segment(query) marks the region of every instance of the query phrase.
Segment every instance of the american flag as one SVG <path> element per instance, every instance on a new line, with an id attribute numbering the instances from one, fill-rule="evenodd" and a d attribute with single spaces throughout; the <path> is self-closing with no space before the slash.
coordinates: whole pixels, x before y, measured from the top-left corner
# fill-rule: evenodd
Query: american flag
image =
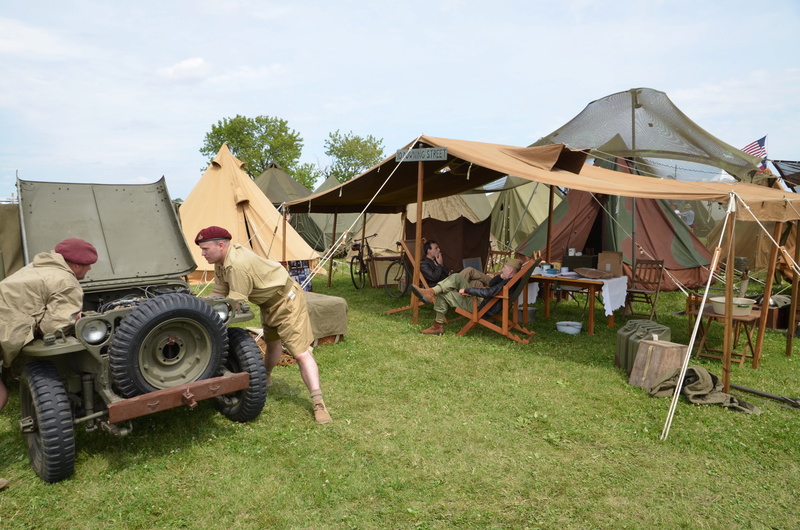
<path id="1" fill-rule="evenodd" d="M 758 158 L 766 159 L 767 155 L 766 146 L 766 136 L 754 141 L 742 148 L 742 151 L 753 156 L 760 157 Z M 762 160 L 762 162 L 760 165 L 761 169 L 766 169 L 766 160 Z"/>
<path id="2" fill-rule="evenodd" d="M 756 156 L 764 159 L 767 155 L 765 144 L 766 142 L 766 136 L 754 141 L 742 148 L 742 151 L 753 156 Z"/>

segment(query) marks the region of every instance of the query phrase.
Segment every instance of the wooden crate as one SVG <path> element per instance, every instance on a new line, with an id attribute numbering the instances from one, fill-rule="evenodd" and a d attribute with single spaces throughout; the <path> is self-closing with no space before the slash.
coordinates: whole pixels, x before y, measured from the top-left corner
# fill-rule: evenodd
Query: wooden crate
<path id="1" fill-rule="evenodd" d="M 665 341 L 641 340 L 638 349 L 629 380 L 629 384 L 649 390 L 659 379 L 681 367 L 689 346 Z"/>

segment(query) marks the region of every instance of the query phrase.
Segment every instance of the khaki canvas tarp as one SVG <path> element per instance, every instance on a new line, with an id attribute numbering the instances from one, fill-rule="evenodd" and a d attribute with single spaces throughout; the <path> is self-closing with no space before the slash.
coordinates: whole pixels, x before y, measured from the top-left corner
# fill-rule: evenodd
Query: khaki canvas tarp
<path id="1" fill-rule="evenodd" d="M 261 256 L 275 261 L 308 260 L 315 264 L 319 256 L 287 222 L 285 226 L 286 252 L 284 256 L 284 223 L 281 215 L 242 168 L 243 163 L 233 156 L 224 143 L 220 150 L 204 174 L 189 194 L 179 210 L 183 232 L 198 268 L 189 278 L 193 281 L 211 281 L 213 277 L 213 266 L 207 263 L 193 239 L 202 228 L 212 225 L 224 227 L 232 234 L 234 243 L 239 243 Z"/>
<path id="2" fill-rule="evenodd" d="M 621 173 L 584 164 L 587 153 L 571 150 L 560 144 L 536 147 L 519 147 L 421 136 L 406 147 L 447 147 L 447 160 L 439 162 L 425 162 L 423 172 L 423 201 L 464 192 L 509 175 L 560 187 L 618 196 L 684 200 L 711 200 L 727 203 L 732 193 L 736 194 L 748 207 L 736 209 L 737 218 L 747 220 L 787 221 L 800 218 L 800 197 L 794 194 L 743 182 L 727 183 L 690 182 L 651 178 Z M 390 213 L 403 211 L 408 203 L 416 203 L 418 162 L 397 162 L 393 156 L 364 173 L 330 190 L 288 203 L 292 211 L 341 212 L 361 211 L 372 201 L 366 211 Z"/>

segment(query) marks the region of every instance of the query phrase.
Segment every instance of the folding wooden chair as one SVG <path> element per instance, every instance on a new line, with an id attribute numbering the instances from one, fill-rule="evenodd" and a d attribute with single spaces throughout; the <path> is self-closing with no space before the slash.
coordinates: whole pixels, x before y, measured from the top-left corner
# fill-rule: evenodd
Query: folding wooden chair
<path id="1" fill-rule="evenodd" d="M 503 288 L 499 293 L 479 309 L 478 297 L 473 297 L 473 303 L 472 312 L 456 307 L 455 311 L 461 316 L 465 317 L 469 320 L 455 336 L 462 336 L 475 326 L 480 325 L 492 330 L 517 342 L 525 344 L 529 343 L 529 339 L 535 332 L 522 327 L 519 322 L 518 299 L 527 285 L 533 270 L 542 260 L 532 260 L 527 261 L 521 268 Z M 485 314 L 496 304 L 502 304 L 502 308 L 499 314 L 485 319 Z"/>
<path id="2" fill-rule="evenodd" d="M 627 292 L 627 298 L 626 303 L 630 311 L 629 316 L 636 318 L 646 318 L 650 320 L 657 318 L 656 310 L 656 306 L 663 276 L 664 260 L 653 260 L 639 259 L 636 263 L 630 287 Z M 636 311 L 634 307 L 634 303 L 647 305 L 650 311 Z"/>

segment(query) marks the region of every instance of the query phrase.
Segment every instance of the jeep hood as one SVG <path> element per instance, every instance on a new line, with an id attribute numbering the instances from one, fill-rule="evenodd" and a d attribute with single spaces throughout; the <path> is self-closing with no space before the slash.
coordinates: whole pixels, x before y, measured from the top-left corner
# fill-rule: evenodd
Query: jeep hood
<path id="1" fill-rule="evenodd" d="M 69 237 L 81 238 L 95 246 L 98 252 L 98 260 L 81 284 L 88 291 L 134 285 L 145 285 L 150 282 L 177 279 L 192 272 L 196 266 L 181 229 L 163 177 L 155 183 L 126 185 L 58 183 L 17 180 L 25 263 L 29 263 L 35 254 L 52 250 L 58 242 Z"/>

